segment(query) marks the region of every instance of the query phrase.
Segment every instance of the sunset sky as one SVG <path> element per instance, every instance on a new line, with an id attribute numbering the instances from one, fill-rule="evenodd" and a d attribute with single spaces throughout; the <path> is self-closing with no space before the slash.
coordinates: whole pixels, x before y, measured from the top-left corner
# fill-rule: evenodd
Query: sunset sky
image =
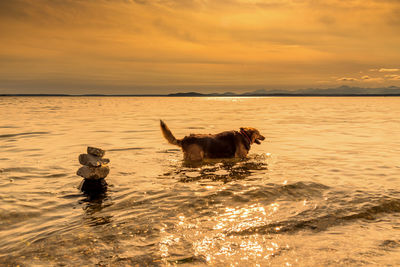
<path id="1" fill-rule="evenodd" d="M 217 92 L 241 92 L 259 89 L 297 89 L 311 87 L 327 88 L 344 85 L 366 87 L 400 86 L 400 0 L 220 0 L 78 0 L 11 0 L 0 2 L 0 93 L 62 93 L 83 94 L 88 93 L 127 94 L 166 93 L 182 91 Z"/>

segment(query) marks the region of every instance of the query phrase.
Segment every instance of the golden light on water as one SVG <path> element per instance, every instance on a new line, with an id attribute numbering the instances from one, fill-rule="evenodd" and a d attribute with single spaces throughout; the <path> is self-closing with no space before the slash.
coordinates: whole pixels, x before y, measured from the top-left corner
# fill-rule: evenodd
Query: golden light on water
<path id="1" fill-rule="evenodd" d="M 399 266 L 398 250 L 399 242 L 392 232 L 399 225 L 398 172 L 398 154 L 395 148 L 399 147 L 398 129 L 399 119 L 392 114 L 399 113 L 400 99 L 396 97 L 348 98 L 284 98 L 244 100 L 240 102 L 218 102 L 201 98 L 77 97 L 3 97 L 0 107 L 4 114 L 0 137 L 4 150 L 0 152 L 1 198 L 5 207 L 1 212 L 3 228 L 0 232 L 0 261 L 9 266 L 105 265 L 120 266 L 176 265 L 245 266 L 289 266 L 374 265 Z M 182 161 L 182 151 L 165 143 L 158 126 L 160 115 L 167 116 L 174 133 L 179 137 L 191 132 L 214 132 L 237 128 L 236 123 L 258 126 L 271 142 L 252 147 L 248 159 L 211 161 L 192 166 Z M 78 166 L 77 157 L 86 143 L 106 148 L 112 163 L 112 174 L 107 178 L 108 190 L 104 196 L 93 198 L 77 189 L 81 178 L 74 175 Z"/>
<path id="2" fill-rule="evenodd" d="M 233 235 L 229 233 L 237 233 L 265 225 L 271 222 L 272 216 L 279 211 L 280 204 L 276 203 L 272 203 L 265 207 L 258 204 L 253 204 L 247 207 L 227 207 L 217 215 L 207 219 L 207 222 L 189 220 L 183 215 L 178 216 L 177 230 L 175 234 L 171 234 L 164 232 L 159 247 L 161 257 L 165 259 L 169 259 L 171 249 L 182 241 L 182 237 L 192 239 L 192 246 L 195 255 L 202 255 L 208 263 L 213 264 L 229 257 L 236 259 L 237 263 L 249 260 L 256 262 L 268 261 L 283 250 L 288 250 L 288 245 L 279 245 L 279 240 L 275 240 L 270 236 L 265 234 L 261 235 L 255 233 L 249 236 L 243 237 L 239 235 Z M 185 233 L 191 231 L 196 228 L 194 235 L 189 236 Z M 202 232 L 206 224 L 209 229 L 208 233 Z"/>

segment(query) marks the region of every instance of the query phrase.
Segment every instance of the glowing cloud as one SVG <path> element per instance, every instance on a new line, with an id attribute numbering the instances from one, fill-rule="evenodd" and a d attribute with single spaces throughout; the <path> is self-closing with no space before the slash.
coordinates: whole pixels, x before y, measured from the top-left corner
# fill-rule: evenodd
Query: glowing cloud
<path id="1" fill-rule="evenodd" d="M 361 78 L 362 81 L 369 82 L 380 82 L 384 81 L 384 79 L 380 77 L 371 77 L 367 75 L 363 76 Z"/>
<path id="2" fill-rule="evenodd" d="M 297 89 L 316 85 L 321 81 L 331 81 L 323 86 L 335 86 L 340 82 L 362 83 L 373 79 L 345 78 L 358 76 L 361 71 L 367 71 L 374 66 L 396 66 L 400 60 L 400 22 L 398 14 L 400 2 L 391 0 L 331 0 L 327 1 L 293 0 L 228 0 L 218 1 L 196 0 L 77 0 L 61 1 L 39 0 L 0 1 L 0 93 L 157 93 L 164 93 L 185 90 L 204 92 L 244 91 L 250 89 Z M 395 78 L 383 80 L 383 85 L 387 86 L 400 84 Z M 378 70 L 383 73 L 398 71 L 394 68 Z M 338 80 L 330 77 L 345 77 Z"/>
<path id="3" fill-rule="evenodd" d="M 390 80 L 396 81 L 400 81 L 400 75 L 385 75 L 385 79 L 386 78 Z"/>
<path id="4" fill-rule="evenodd" d="M 400 69 L 394 68 L 390 69 L 383 68 L 379 69 L 379 72 L 396 72 L 400 70 Z"/>
<path id="5" fill-rule="evenodd" d="M 344 77 L 337 79 L 337 81 L 346 82 L 351 82 L 358 81 L 358 79 L 349 77 Z"/>

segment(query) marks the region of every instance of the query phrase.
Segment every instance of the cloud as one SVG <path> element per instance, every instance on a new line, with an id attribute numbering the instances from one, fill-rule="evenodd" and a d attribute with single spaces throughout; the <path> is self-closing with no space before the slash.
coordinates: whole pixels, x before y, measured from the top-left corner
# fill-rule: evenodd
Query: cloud
<path id="1" fill-rule="evenodd" d="M 400 80 L 400 75 L 390 74 L 392 75 L 385 75 L 385 78 L 389 80 L 397 80 L 395 81 Z"/>
<path id="2" fill-rule="evenodd" d="M 369 82 L 382 82 L 383 80 L 383 78 L 377 77 L 371 77 L 367 75 L 363 76 L 361 78 L 362 81 Z"/>
<path id="3" fill-rule="evenodd" d="M 400 59 L 400 41 L 397 28 L 387 22 L 388 15 L 399 9 L 400 2 L 392 0 L 329 0 L 325 1 L 303 0 L 91 0 L 0 0 L 0 68 L 0 94 L 2 89 L 1 79 L 11 79 L 16 88 L 29 88 L 36 82 L 39 88 L 42 80 L 53 79 L 61 84 L 70 82 L 71 88 L 90 87 L 82 81 L 88 81 L 99 88 L 104 85 L 138 88 L 145 85 L 156 87 L 167 86 L 171 89 L 175 86 L 221 85 L 229 88 L 238 84 L 263 87 L 286 86 L 290 87 L 311 86 L 325 80 L 327 85 L 342 82 L 365 82 L 382 81 L 378 78 L 362 76 L 358 71 L 380 66 L 393 67 L 393 69 L 376 69 L 368 74 L 378 77 L 393 73 Z M 397 76 L 391 76 L 384 79 L 385 85 L 390 85 Z M 22 81 L 28 78 L 32 81 L 31 85 Z M 48 84 L 46 88 L 62 88 Z"/>
<path id="4" fill-rule="evenodd" d="M 351 82 L 358 81 L 358 79 L 349 77 L 343 77 L 336 80 L 338 81 L 347 82 Z"/>
<path id="5" fill-rule="evenodd" d="M 377 71 L 382 72 L 396 72 L 400 70 L 400 69 L 394 68 L 389 69 L 387 68 L 382 68 Z"/>

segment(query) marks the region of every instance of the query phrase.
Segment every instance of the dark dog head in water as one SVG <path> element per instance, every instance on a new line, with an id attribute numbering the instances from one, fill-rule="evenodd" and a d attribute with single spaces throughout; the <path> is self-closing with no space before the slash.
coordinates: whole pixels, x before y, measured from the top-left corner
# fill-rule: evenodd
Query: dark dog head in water
<path id="1" fill-rule="evenodd" d="M 162 121 L 160 121 L 161 130 L 163 135 L 167 140 L 170 143 L 181 147 L 184 153 L 184 159 L 190 161 L 200 161 L 207 158 L 242 158 L 246 157 L 253 143 L 260 144 L 265 138 L 257 129 L 250 127 L 246 127 L 240 128 L 240 132 L 235 130 L 222 132 L 215 134 L 191 134 L 181 139 L 176 139 L 166 124 Z"/>

